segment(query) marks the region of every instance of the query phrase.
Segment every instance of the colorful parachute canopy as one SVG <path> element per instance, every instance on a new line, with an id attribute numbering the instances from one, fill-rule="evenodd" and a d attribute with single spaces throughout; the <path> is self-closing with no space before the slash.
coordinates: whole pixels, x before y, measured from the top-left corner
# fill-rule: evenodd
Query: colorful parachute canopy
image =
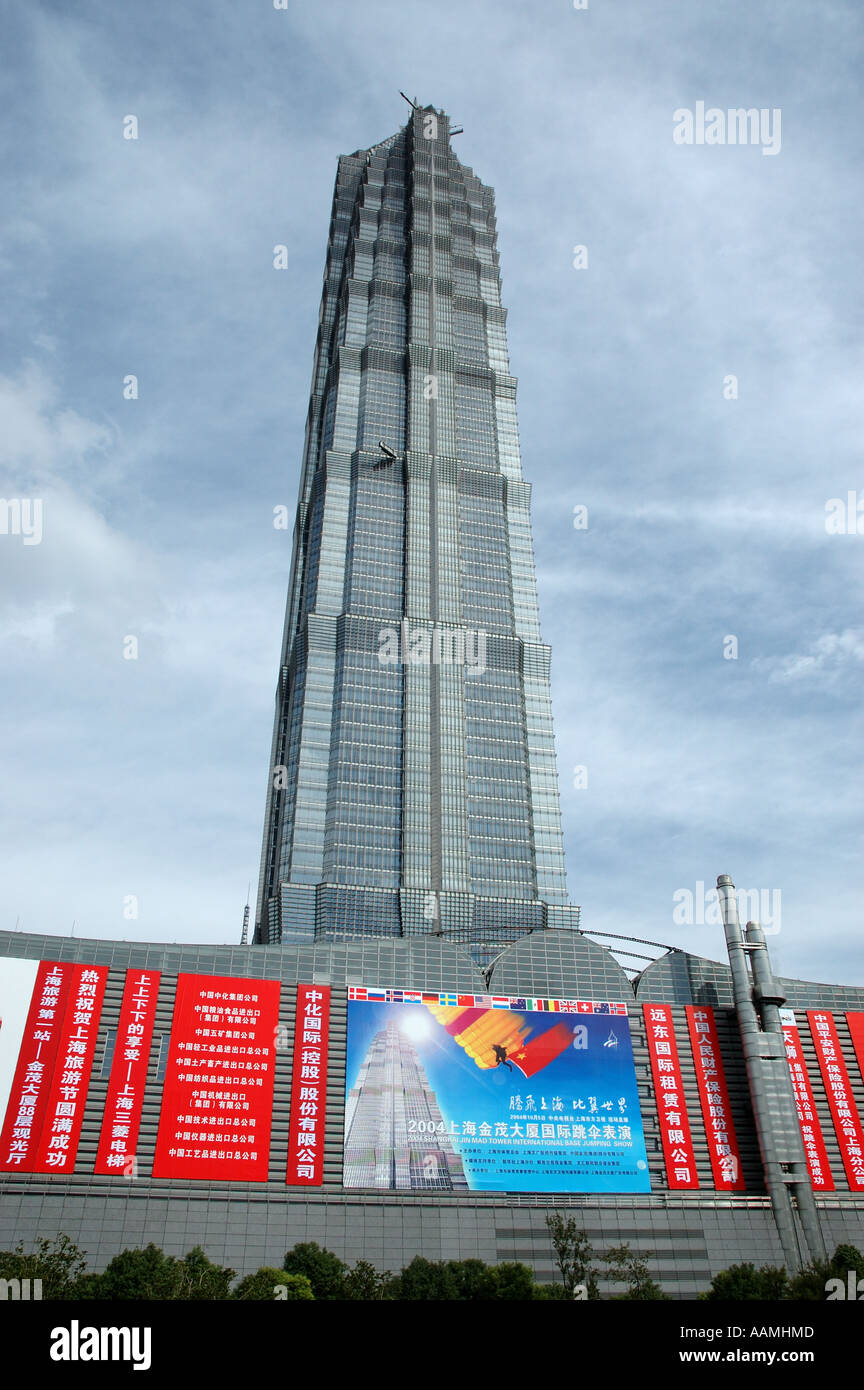
<path id="1" fill-rule="evenodd" d="M 572 1025 L 561 1022 L 530 1040 L 532 1029 L 523 1016 L 505 1010 L 446 1006 L 429 1002 L 425 1005 L 437 1021 L 480 1069 L 493 1069 L 507 1061 L 520 1070 L 525 1077 L 531 1077 L 557 1058 L 573 1041 Z"/>

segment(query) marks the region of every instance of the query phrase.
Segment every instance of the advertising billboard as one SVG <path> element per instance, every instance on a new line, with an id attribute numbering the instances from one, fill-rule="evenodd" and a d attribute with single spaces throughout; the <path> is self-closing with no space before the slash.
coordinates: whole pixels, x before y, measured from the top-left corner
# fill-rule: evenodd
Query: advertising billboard
<path id="1" fill-rule="evenodd" d="M 299 984 L 297 990 L 288 1161 L 286 1181 L 287 1185 L 322 1186 L 323 1170 L 329 1029 L 330 987 L 321 985 Z"/>
<path id="2" fill-rule="evenodd" d="M 108 972 L 105 966 L 77 964 L 72 967 L 73 972 L 50 1087 L 44 1125 L 33 1167 L 33 1172 L 74 1171 Z"/>
<path id="3" fill-rule="evenodd" d="M 21 1033 L 16 1023 L 13 1030 L 17 1052 L 0 1143 L 0 1171 L 33 1171 L 47 1111 L 55 1063 L 63 1030 L 68 998 L 76 968 L 72 963 L 41 961 L 37 966 L 35 982 L 30 988 L 26 1022 Z M 27 973 L 13 967 L 11 974 L 12 984 Z M 9 1058 L 4 1044 L 4 1067 L 8 1070 Z M 8 1007 L 8 990 L 4 987 L 4 1007 Z M 8 979 L 6 973 L 9 962 L 4 962 L 4 977 Z"/>
<path id="4" fill-rule="evenodd" d="M 122 1174 L 126 1177 L 136 1176 L 136 1149 L 141 1120 L 161 972 L 147 969 L 135 969 L 127 971 L 112 1061 L 104 1114 L 94 1172 L 98 1174 Z"/>
<path id="5" fill-rule="evenodd" d="M 745 1186 L 721 1053 L 715 1016 L 712 1006 L 685 1006 L 703 1117 L 709 1145 L 709 1152 L 715 1188 L 722 1191 L 744 1190 Z"/>
<path id="6" fill-rule="evenodd" d="M 15 958 L 3 958 L 0 962 L 0 1129 L 2 1127 L 11 1091 L 37 976 L 39 961 Z"/>
<path id="7" fill-rule="evenodd" d="M 807 1010 L 807 1017 L 823 1080 L 849 1186 L 852 1191 L 864 1191 L 864 1128 L 859 1117 L 833 1015 L 825 1010 Z"/>
<path id="8" fill-rule="evenodd" d="M 267 1181 L 268 1172 L 280 982 L 232 977 L 179 974 L 153 1170 L 153 1177 L 230 1181 Z"/>
<path id="9" fill-rule="evenodd" d="M 343 1185 L 350 1188 L 530 1192 L 649 1192 L 650 1184 L 626 1005 L 604 1001 L 553 1000 L 353 987 L 349 988 Z"/>
<path id="10" fill-rule="evenodd" d="M 654 1083 L 668 1185 L 673 1189 L 695 1189 L 699 1186 L 681 1068 L 671 1006 L 645 1004 L 643 1008 L 648 1046 Z"/>
<path id="11" fill-rule="evenodd" d="M 813 1190 L 833 1191 L 835 1186 L 828 1160 L 826 1148 L 794 1011 L 780 1008 L 780 1019 L 801 1134 Z"/>

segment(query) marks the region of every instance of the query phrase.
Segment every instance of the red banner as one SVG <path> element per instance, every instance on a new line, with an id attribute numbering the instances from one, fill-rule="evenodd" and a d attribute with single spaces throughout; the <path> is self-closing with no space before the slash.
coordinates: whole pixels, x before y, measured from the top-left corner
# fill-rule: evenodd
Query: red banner
<path id="1" fill-rule="evenodd" d="M 107 967 L 77 964 L 73 969 L 44 1123 L 33 1167 L 33 1172 L 73 1171 L 76 1157 L 108 971 Z"/>
<path id="2" fill-rule="evenodd" d="M 153 1031 L 160 976 L 160 971 L 127 970 L 102 1125 L 94 1172 L 98 1174 L 120 1173 L 128 1177 L 136 1176 L 135 1159 Z"/>
<path id="3" fill-rule="evenodd" d="M 864 1013 L 858 1012 L 846 1012 L 846 1019 L 850 1031 L 851 1039 L 862 1078 L 864 1078 Z"/>
<path id="4" fill-rule="evenodd" d="M 783 1034 L 792 1082 L 801 1133 L 813 1190 L 833 1191 L 835 1187 L 828 1160 L 821 1125 L 816 1111 L 813 1093 L 801 1045 L 797 1025 L 793 1023 L 783 1023 Z M 782 1010 L 781 1019 L 787 1011 Z"/>
<path id="5" fill-rule="evenodd" d="M 277 981 L 179 974 L 153 1171 L 153 1177 L 231 1181 L 266 1181 L 268 1174 L 275 1052 L 280 985 Z"/>
<path id="6" fill-rule="evenodd" d="M 39 965 L 8 1103 L 0 1144 L 0 1171 L 34 1171 L 34 1165 L 47 1107 L 55 1060 L 59 1046 L 67 998 L 76 967 L 70 962 L 59 963 L 43 961 Z"/>
<path id="7" fill-rule="evenodd" d="M 300 984 L 298 988 L 293 1061 L 293 1073 L 286 1185 L 321 1186 L 323 1181 L 323 1161 L 329 1028 L 330 988 L 325 986 Z"/>
<path id="8" fill-rule="evenodd" d="M 701 1104 L 709 1146 L 715 1189 L 724 1191 L 744 1190 L 745 1186 L 729 1100 L 713 1008 L 706 1006 L 685 1006 Z"/>
<path id="9" fill-rule="evenodd" d="M 671 1006 L 645 1004 L 643 1010 L 661 1131 L 661 1138 L 669 1187 L 675 1189 L 694 1189 L 699 1187 L 673 1021 Z"/>
<path id="10" fill-rule="evenodd" d="M 854 1191 L 864 1191 L 864 1135 L 853 1097 L 845 1063 L 832 1014 L 823 1011 L 807 1010 L 807 1016 L 817 1055 L 850 1188 Z"/>

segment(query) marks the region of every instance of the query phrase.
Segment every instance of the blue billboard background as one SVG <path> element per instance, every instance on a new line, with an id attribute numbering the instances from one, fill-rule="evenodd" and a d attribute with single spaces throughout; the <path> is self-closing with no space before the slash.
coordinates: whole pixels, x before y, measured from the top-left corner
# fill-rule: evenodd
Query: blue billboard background
<path id="1" fill-rule="evenodd" d="M 452 1034 L 460 1025 L 423 1004 L 348 1000 L 346 1100 L 357 1085 L 371 1046 L 390 1027 L 413 1048 L 407 1068 L 389 1070 L 398 1080 L 388 1083 L 384 1067 L 366 1075 L 367 1105 L 389 1113 L 394 1145 L 422 1151 L 445 1142 L 458 1155 L 470 1190 L 523 1192 L 650 1192 L 650 1182 L 627 1016 L 502 1010 L 499 1037 L 518 1028 L 527 1045 L 523 1048 L 480 1050 L 481 1063 Z M 414 1053 L 433 1095 L 431 1110 L 420 1108 L 386 1092 L 388 1084 L 404 1088 L 403 1075 L 414 1076 Z M 386 1186 L 380 1162 L 375 1176 L 349 1185 Z M 490 1014 L 479 1020 L 479 1029 L 498 1024 Z M 406 1109 L 421 1119 L 405 1119 Z"/>

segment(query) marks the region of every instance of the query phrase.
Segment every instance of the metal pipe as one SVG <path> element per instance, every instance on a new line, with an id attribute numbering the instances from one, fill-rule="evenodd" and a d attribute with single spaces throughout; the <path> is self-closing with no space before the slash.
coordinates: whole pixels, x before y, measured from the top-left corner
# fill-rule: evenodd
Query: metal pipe
<path id="1" fill-rule="evenodd" d="M 754 1002 L 732 879 L 725 874 L 718 877 L 717 888 L 723 915 L 724 929 L 732 979 L 733 997 L 742 1044 L 765 1181 L 787 1267 L 793 1274 L 814 1257 L 806 1231 L 796 1221 L 796 1209 L 788 1184 L 795 1179 L 792 1172 L 800 1161 L 806 1164 L 782 1036 L 762 1030 Z"/>
<path id="2" fill-rule="evenodd" d="M 779 1009 L 787 1001 L 774 976 L 764 933 L 760 924 L 751 921 L 746 924 L 745 937 L 754 985 L 755 1004 L 759 1012 L 764 1031 L 783 1039 L 783 1026 Z M 794 1196 L 811 1260 L 827 1259 L 828 1254 L 815 1201 L 802 1138 L 799 1158 L 789 1160 L 786 1182 Z M 787 1063 L 778 1081 L 787 1083 L 784 1089 L 788 1092 L 789 1109 L 798 1110 Z"/>

